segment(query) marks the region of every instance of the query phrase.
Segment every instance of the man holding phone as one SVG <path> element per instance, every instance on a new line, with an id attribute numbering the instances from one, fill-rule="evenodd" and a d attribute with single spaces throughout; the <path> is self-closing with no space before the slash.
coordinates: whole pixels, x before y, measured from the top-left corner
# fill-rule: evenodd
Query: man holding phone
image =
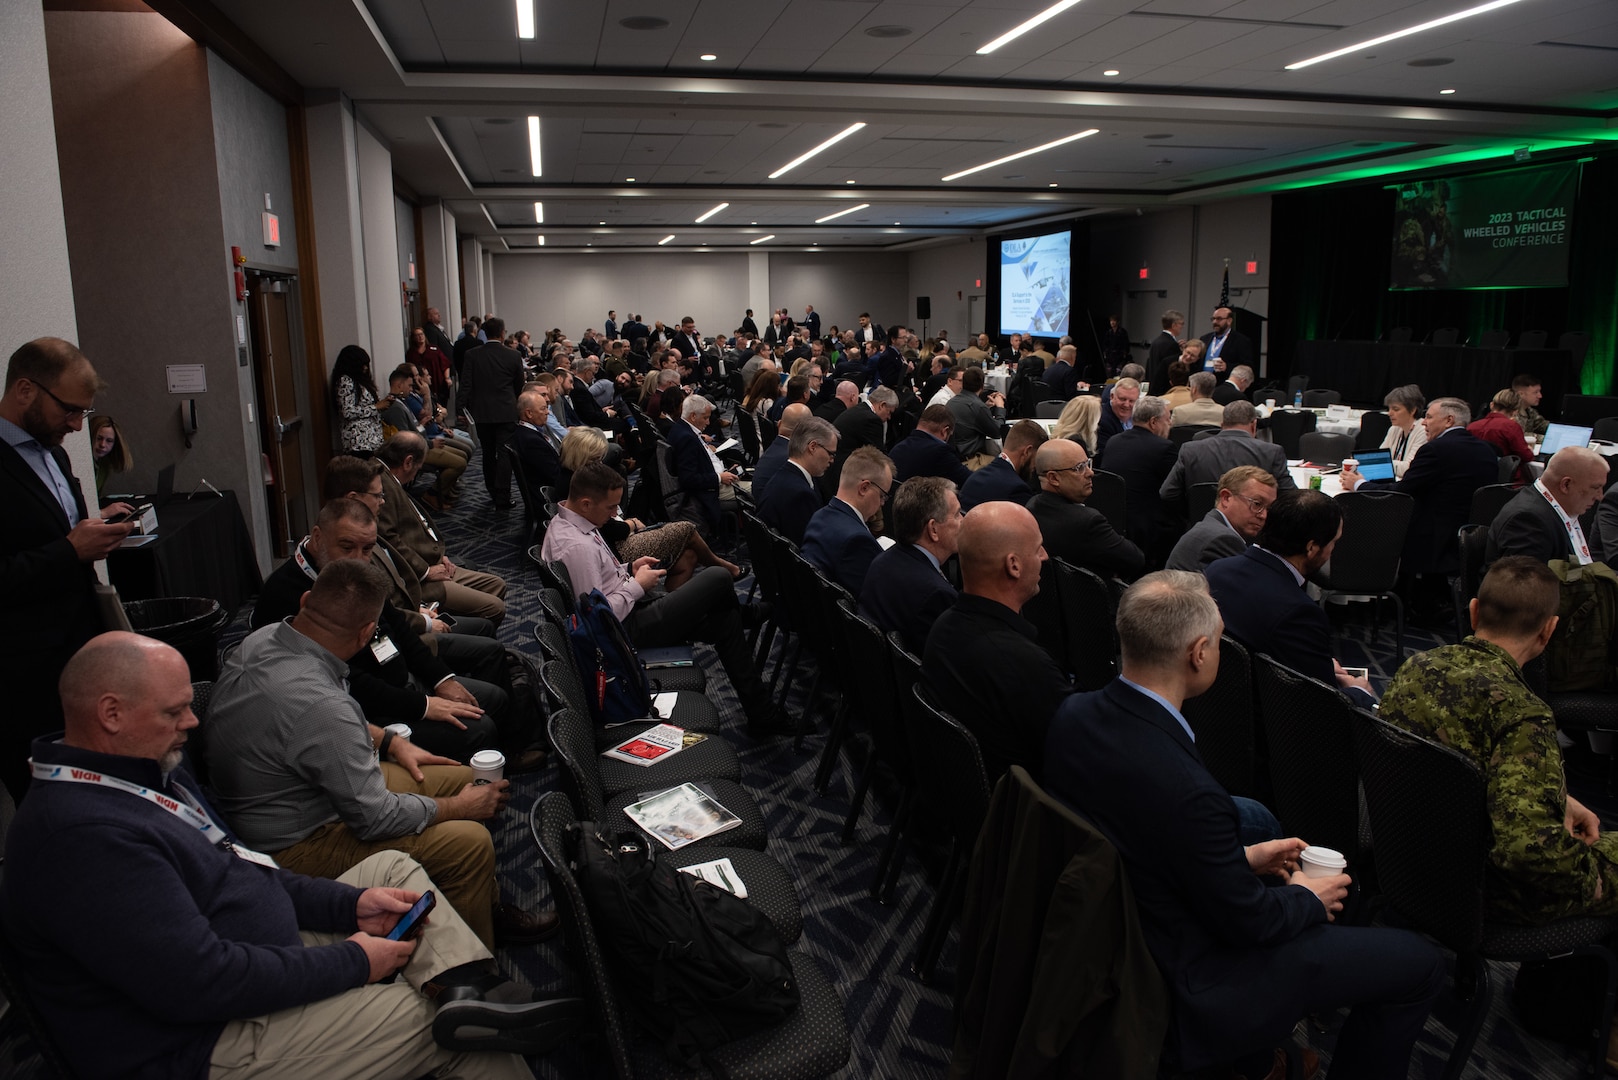
<path id="1" fill-rule="evenodd" d="M 187 664 L 176 650 L 151 638 L 116 631 L 95 637 L 67 664 L 59 683 L 67 731 L 33 743 L 36 791 L 20 811 L 7 838 L 8 867 L 0 892 L 0 918 L 21 956 L 30 995 L 75 1073 L 86 1076 L 141 1075 L 258 1077 L 285 1073 L 520 1078 L 532 1076 L 518 1053 L 544 1053 L 580 1018 L 576 999 L 540 1001 L 497 975 L 490 954 L 453 911 L 436 911 L 417 940 L 386 937 L 433 883 L 420 865 L 400 851 L 375 853 L 332 882 L 293 874 L 243 845 L 210 808 L 181 762 L 189 731 L 197 726 Z"/>

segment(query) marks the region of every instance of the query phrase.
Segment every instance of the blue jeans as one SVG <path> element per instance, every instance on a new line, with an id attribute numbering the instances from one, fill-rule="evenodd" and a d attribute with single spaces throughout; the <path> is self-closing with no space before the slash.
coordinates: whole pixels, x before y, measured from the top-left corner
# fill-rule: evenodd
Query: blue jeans
<path id="1" fill-rule="evenodd" d="M 1238 814 L 1240 840 L 1244 847 L 1283 837 L 1283 833 L 1278 818 L 1263 804 L 1250 798 L 1231 796 Z"/>

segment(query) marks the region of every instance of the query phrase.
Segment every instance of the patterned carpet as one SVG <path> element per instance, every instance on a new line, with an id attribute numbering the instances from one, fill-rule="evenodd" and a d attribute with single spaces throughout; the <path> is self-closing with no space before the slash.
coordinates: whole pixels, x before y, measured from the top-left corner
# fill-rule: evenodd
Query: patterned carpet
<path id="1" fill-rule="evenodd" d="M 852 1034 L 853 1056 L 840 1078 L 937 1078 L 948 1068 L 956 939 L 952 932 L 933 985 L 924 985 L 908 971 L 943 858 L 941 846 L 923 841 L 911 847 L 891 907 L 869 900 L 867 891 L 895 801 L 877 786 L 852 845 L 841 845 L 839 835 L 854 780 L 847 753 L 824 798 L 813 794 L 812 779 L 823 740 L 811 737 L 800 754 L 785 739 L 761 744 L 741 736 L 732 741 L 743 763 L 743 783 L 764 811 L 770 837 L 768 850 L 797 882 L 805 925 L 800 945 L 831 975 Z M 439 519 L 457 561 L 506 577 L 510 614 L 500 631 L 503 642 L 534 655 L 538 579 L 519 544 L 522 511 L 495 512 L 483 494 L 477 462 L 461 485 L 461 505 Z M 1519 1080 L 1580 1075 L 1582 1062 L 1577 1051 L 1527 1035 L 1514 1023 L 1509 1002 L 1511 965 L 1495 965 L 1496 999 L 1465 1076 Z M 527 829 L 527 813 L 538 796 L 559 786 L 555 767 L 516 780 L 511 807 L 494 828 L 504 899 L 533 907 L 549 906 L 548 889 Z M 539 947 L 503 951 L 499 961 L 511 976 L 541 989 L 577 993 L 576 972 L 559 937 Z M 1341 635 L 1340 658 L 1346 664 L 1367 666 L 1380 690 L 1394 667 L 1391 628 L 1372 643 L 1366 616 L 1358 608 L 1332 611 Z M 1409 1076 L 1439 1080 L 1463 1006 L 1446 992 L 1427 1025 Z M 565 1080 L 611 1076 L 611 1068 L 598 1042 L 586 1036 L 533 1064 L 538 1077 Z M 0 1076 L 41 1076 L 36 1058 L 10 1015 L 0 1029 Z M 1590 763 L 1582 773 L 1575 757 L 1570 780 L 1577 795 L 1611 819 L 1618 804 L 1609 796 L 1602 763 Z M 741 723 L 740 708 L 711 651 L 698 647 L 709 676 L 709 693 L 729 724 Z M 1299 1033 L 1321 1052 L 1324 1064 L 1343 1019 L 1342 1014 L 1308 1018 Z M 1415 629 L 1407 631 L 1406 649 L 1427 648 L 1448 639 Z M 808 678 L 803 677 L 787 699 L 793 716 L 800 714 Z M 245 610 L 226 632 L 227 641 L 245 630 Z"/>

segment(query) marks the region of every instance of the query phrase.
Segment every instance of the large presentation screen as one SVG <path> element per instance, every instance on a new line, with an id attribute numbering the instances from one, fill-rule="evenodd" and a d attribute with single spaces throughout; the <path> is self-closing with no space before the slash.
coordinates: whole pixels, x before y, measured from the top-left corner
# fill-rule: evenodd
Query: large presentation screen
<path id="1" fill-rule="evenodd" d="M 1399 185 L 1393 226 L 1391 290 L 1565 287 L 1579 166 L 1574 163 Z"/>
<path id="2" fill-rule="evenodd" d="M 1005 334 L 1062 335 L 1068 333 L 1071 286 L 1071 230 L 1062 232 L 1000 241 L 999 332 Z"/>

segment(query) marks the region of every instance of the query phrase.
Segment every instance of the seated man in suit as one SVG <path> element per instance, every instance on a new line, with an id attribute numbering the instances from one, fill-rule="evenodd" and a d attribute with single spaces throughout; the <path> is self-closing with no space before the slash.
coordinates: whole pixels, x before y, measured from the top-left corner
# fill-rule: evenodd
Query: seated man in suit
<path id="1" fill-rule="evenodd" d="M 829 469 L 836 453 L 838 434 L 830 423 L 815 417 L 807 417 L 797 424 L 789 441 L 787 460 L 774 476 L 758 501 L 759 516 L 767 524 L 795 544 L 802 545 L 809 521 L 824 505 L 817 484 Z"/>
<path id="2" fill-rule="evenodd" d="M 1618 561 L 1618 483 L 1614 483 L 1606 492 L 1597 509 L 1594 536 L 1589 538 L 1594 541 L 1593 550 L 1599 560 L 1612 564 Z"/>
<path id="3" fill-rule="evenodd" d="M 1093 491 L 1093 468 L 1083 447 L 1069 439 L 1048 440 L 1034 456 L 1033 471 L 1042 488 L 1026 505 L 1039 525 L 1046 554 L 1103 576 L 1131 578 L 1139 574 L 1145 564 L 1141 549 L 1116 532 L 1104 514 L 1083 504 Z"/>
<path id="4" fill-rule="evenodd" d="M 519 419 L 514 436 L 514 442 L 528 482 L 536 493 L 540 487 L 555 487 L 561 470 L 561 441 L 549 427 L 549 405 L 547 396 L 539 387 L 530 386 L 519 398 Z"/>
<path id="5" fill-rule="evenodd" d="M 1368 706 L 1376 701 L 1366 678 L 1348 675 L 1331 654 L 1331 629 L 1325 612 L 1309 598 L 1304 581 L 1326 564 L 1342 531 L 1343 512 L 1337 502 L 1320 491 L 1296 490 L 1281 493 L 1270 506 L 1256 543 L 1239 554 L 1212 562 L 1206 569 L 1210 592 L 1218 603 L 1227 631 L 1255 653 L 1265 653 L 1291 669 L 1347 692 L 1357 705 Z"/>
<path id="6" fill-rule="evenodd" d="M 813 515 L 804 531 L 802 550 L 803 557 L 824 571 L 856 597 L 860 597 L 870 565 L 882 550 L 867 523 L 881 513 L 892 493 L 894 485 L 892 462 L 876 448 L 867 446 L 856 451 L 845 462 L 835 497 Z"/>
<path id="7" fill-rule="evenodd" d="M 1584 447 L 1565 447 L 1554 454 L 1541 477 L 1522 489 L 1505 505 L 1490 526 L 1485 558 L 1489 565 L 1502 556 L 1525 555 L 1546 563 L 1555 558 L 1567 559 L 1582 565 L 1595 561 L 1591 545 L 1578 519 L 1601 499 L 1610 470 L 1603 455 Z M 1618 552 L 1607 552 L 1608 559 L 1618 556 Z"/>
<path id="8" fill-rule="evenodd" d="M 1223 421 L 1223 408 L 1212 399 L 1217 380 L 1212 372 L 1199 371 L 1191 374 L 1188 379 L 1191 401 L 1174 409 L 1172 415 L 1173 426 L 1190 425 L 1220 425 Z"/>
<path id="9" fill-rule="evenodd" d="M 726 468 L 708 444 L 705 432 L 713 412 L 713 405 L 704 396 L 693 394 L 682 402 L 680 420 L 673 422 L 668 433 L 669 445 L 668 466 L 675 475 L 680 491 L 690 499 L 700 518 L 698 525 L 710 533 L 718 533 L 725 510 L 734 510 L 738 477 Z"/>
<path id="10" fill-rule="evenodd" d="M 834 422 L 839 434 L 839 458 L 845 459 L 860 447 L 870 446 L 884 452 L 887 446 L 886 426 L 898 404 L 898 394 L 892 387 L 880 386 L 870 392 L 866 401 L 856 403 L 839 415 Z"/>
<path id="11" fill-rule="evenodd" d="M 1042 373 L 1041 378 L 1045 385 L 1045 391 L 1049 398 L 1070 399 L 1077 393 L 1078 373 L 1076 366 L 1077 349 L 1071 344 L 1062 346 L 1057 352 L 1055 362 Z"/>
<path id="12" fill-rule="evenodd" d="M 1202 764 L 1182 706 L 1212 686 L 1219 667 L 1220 615 L 1199 575 L 1166 570 L 1146 577 L 1125 592 L 1116 617 L 1122 648 L 1121 675 L 1101 691 L 1071 696 L 1056 710 L 1045 745 L 1045 788 L 1091 821 L 1113 843 L 1127 868 L 1147 943 L 1173 999 L 1168 1056 L 1177 1071 L 1219 1071 L 1281 1078 L 1286 1069 L 1273 1052 L 1305 1014 L 1354 1007 L 1336 1045 L 1330 1072 L 1336 1079 L 1405 1077 L 1412 1049 L 1447 974 L 1441 952 L 1416 934 L 1401 930 L 1330 926 L 1348 893 L 1349 874 L 1309 877 L 1297 871 L 1306 840 L 1294 837 L 1252 843 L 1243 833 L 1239 808 Z"/>
<path id="13" fill-rule="evenodd" d="M 1249 393 L 1256 378 L 1251 367 L 1241 364 L 1232 369 L 1228 379 L 1220 382 L 1215 388 L 1213 400 L 1222 406 L 1236 400 L 1243 399 L 1250 400 Z"/>
<path id="14" fill-rule="evenodd" d="M 1485 877 L 1485 899 L 1490 920 L 1520 925 L 1536 925 L 1571 916 L 1618 914 L 1618 835 L 1601 832 L 1599 817 L 1568 794 L 1556 722 L 1548 705 L 1529 687 L 1521 668 L 1544 651 L 1556 627 L 1561 587 L 1555 574 L 1537 558 L 1507 555 L 1491 566 L 1469 608 L 1473 634 L 1457 645 L 1446 645 L 1412 657 L 1393 677 L 1381 709 L 1382 719 L 1465 754 L 1482 771 L 1487 784 L 1493 839 Z"/>
<path id="15" fill-rule="evenodd" d="M 1140 398 L 1135 407 L 1133 427 L 1109 440 L 1106 464 L 1108 471 L 1123 477 L 1126 490 L 1126 532 L 1130 540 L 1145 552 L 1150 565 L 1159 565 L 1173 543 L 1175 530 L 1170 514 L 1157 493 L 1173 468 L 1179 449 L 1167 436 L 1171 422 L 1165 403 L 1155 395 Z"/>
<path id="16" fill-rule="evenodd" d="M 795 728 L 778 715 L 768 689 L 760 682 L 744 633 L 745 624 L 758 622 L 756 608 L 739 604 L 730 572 L 718 565 L 701 568 L 674 592 L 664 592 L 660 586 L 667 572 L 654 566 L 657 560 L 647 555 L 626 564 L 618 561 L 599 530 L 616 516 L 624 488 L 624 476 L 600 462 L 589 462 L 574 472 L 568 495 L 549 526 L 542 547 L 543 558 L 563 561 L 575 589 L 582 595 L 599 588 L 635 646 L 645 648 L 685 644 L 697 639 L 712 644 L 741 702 L 750 733 L 759 736 L 789 733 Z"/>
<path id="17" fill-rule="evenodd" d="M 1030 419 L 1013 424 L 1004 441 L 1004 447 L 996 459 L 973 472 L 962 486 L 960 494 L 963 509 L 969 511 L 978 505 L 994 501 L 1010 501 L 1023 505 L 1034 495 L 1025 477 L 1036 451 L 1049 440 L 1044 427 Z"/>
<path id="18" fill-rule="evenodd" d="M 957 485 L 965 483 L 970 474 L 955 453 L 951 443 L 953 432 L 953 417 L 947 405 L 929 405 L 923 410 L 914 431 L 896 444 L 890 454 L 896 470 L 896 480 L 902 483 L 914 477 L 930 476 L 947 478 Z"/>
<path id="19" fill-rule="evenodd" d="M 832 396 L 818 405 L 813 412 L 816 416 L 834 424 L 846 410 L 858 403 L 860 394 L 859 384 L 846 378 L 835 382 Z"/>
<path id="20" fill-rule="evenodd" d="M 1174 467 L 1160 489 L 1159 494 L 1165 500 L 1179 500 L 1194 484 L 1216 482 L 1228 471 L 1239 465 L 1255 465 L 1275 477 L 1281 491 L 1294 490 L 1296 486 L 1287 467 L 1285 450 L 1277 444 L 1259 442 L 1256 438 L 1258 419 L 1255 407 L 1250 402 L 1238 400 L 1224 407 L 1220 431 L 1217 435 L 1183 444 Z"/>
<path id="21" fill-rule="evenodd" d="M 967 367 L 961 377 L 961 391 L 949 399 L 947 404 L 953 423 L 952 446 L 969 470 L 976 471 L 995 459 L 990 441 L 998 442 L 1005 417 L 1005 396 L 998 392 L 983 393 L 985 377 L 982 367 Z"/>
<path id="22" fill-rule="evenodd" d="M 1111 386 L 1110 391 L 1103 402 L 1097 429 L 1097 458 L 1104 458 L 1106 445 L 1111 438 L 1133 426 L 1133 411 L 1141 394 L 1140 382 L 1132 378 L 1121 378 Z"/>
<path id="23" fill-rule="evenodd" d="M 770 482 L 788 459 L 790 436 L 800 423 L 811 416 L 809 405 L 795 402 L 782 411 L 775 438 L 770 446 L 762 448 L 758 461 L 754 467 L 751 479 L 754 499 L 760 501 Z"/>
<path id="24" fill-rule="evenodd" d="M 1167 569 L 1202 572 L 1214 561 L 1240 554 L 1259 535 L 1270 507 L 1278 496 L 1275 477 L 1256 466 L 1245 465 L 1228 470 L 1220 479 L 1216 505 L 1176 543 L 1167 562 Z"/>
<path id="25" fill-rule="evenodd" d="M 919 656 L 923 653 L 932 624 L 955 602 L 957 590 L 942 573 L 942 564 L 957 552 L 962 517 L 954 483 L 938 476 L 917 477 L 901 484 L 892 502 L 892 532 L 898 543 L 875 557 L 858 598 L 861 611 L 885 631 L 898 630 L 908 650 Z"/>
<path id="26" fill-rule="evenodd" d="M 1410 495 L 1417 501 L 1399 564 L 1414 621 L 1448 624 L 1453 617 L 1447 576 L 1459 571 L 1458 529 L 1469 520 L 1471 500 L 1478 488 L 1497 482 L 1499 458 L 1494 448 L 1465 429 L 1470 420 L 1470 406 L 1461 399 L 1448 397 L 1432 400 L 1422 422 L 1428 437 L 1402 478 L 1395 481 L 1366 481 L 1356 469 L 1344 468 L 1341 479 L 1344 491 L 1351 491 L 1366 483 Z"/>
<path id="27" fill-rule="evenodd" d="M 1013 765 L 1020 765 L 1037 779 L 1042 775 L 1046 730 L 1059 703 L 1072 691 L 1071 683 L 1047 651 L 1037 643 L 1035 628 L 1020 615 L 1025 604 L 1039 592 L 1042 567 L 1046 559 L 1037 522 L 1024 507 L 1007 502 L 991 502 L 970 510 L 962 520 L 958 543 L 963 586 L 958 600 L 932 625 L 922 657 L 920 678 L 934 699 L 967 726 L 978 740 L 991 786 Z"/>

